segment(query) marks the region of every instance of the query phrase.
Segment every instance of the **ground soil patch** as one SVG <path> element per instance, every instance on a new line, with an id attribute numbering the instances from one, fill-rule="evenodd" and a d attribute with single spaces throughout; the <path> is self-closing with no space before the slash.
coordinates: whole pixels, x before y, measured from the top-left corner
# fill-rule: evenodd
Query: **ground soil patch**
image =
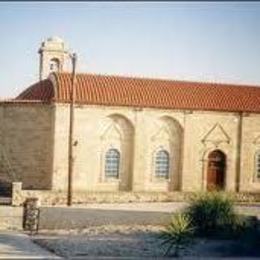
<path id="1" fill-rule="evenodd" d="M 160 246 L 161 241 L 159 236 L 164 227 L 160 226 L 104 226 L 102 227 L 95 227 L 82 230 L 60 231 L 41 231 L 41 233 L 32 237 L 34 242 L 51 251 L 60 256 L 68 258 L 77 257 L 149 257 L 163 257 L 166 249 Z M 193 245 L 183 252 L 182 255 L 189 257 L 235 257 L 239 256 L 250 257 L 260 257 L 260 246 L 250 247 L 245 241 L 235 240 L 196 239 Z"/>

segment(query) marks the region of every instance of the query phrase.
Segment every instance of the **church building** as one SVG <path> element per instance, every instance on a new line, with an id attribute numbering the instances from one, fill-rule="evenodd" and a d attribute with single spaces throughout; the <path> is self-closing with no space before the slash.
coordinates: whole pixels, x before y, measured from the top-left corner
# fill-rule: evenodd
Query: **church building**
<path id="1" fill-rule="evenodd" d="M 260 88 L 255 86 L 170 80 L 117 76 L 85 74 L 76 74 L 74 116 L 72 185 L 73 193 L 96 192 L 146 192 L 203 191 L 215 189 L 236 192 L 260 192 Z M 43 42 L 40 48 L 40 74 L 39 81 L 25 89 L 20 95 L 11 100 L 0 101 L 0 182 L 22 182 L 22 190 L 37 190 L 66 192 L 68 188 L 68 160 L 70 125 L 70 101 L 72 85 L 72 73 L 68 71 L 70 56 L 65 44 L 60 38 L 52 37 Z"/>

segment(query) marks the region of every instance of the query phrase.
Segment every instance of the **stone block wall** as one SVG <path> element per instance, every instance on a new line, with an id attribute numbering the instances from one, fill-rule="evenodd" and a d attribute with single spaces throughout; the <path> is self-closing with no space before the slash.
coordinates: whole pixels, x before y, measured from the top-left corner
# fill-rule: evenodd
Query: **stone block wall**
<path id="1" fill-rule="evenodd" d="M 241 170 L 240 183 L 240 187 L 239 191 L 244 192 L 260 192 L 260 179 L 257 175 L 257 160 L 256 155 L 260 150 L 260 114 L 247 114 L 243 117 L 242 132 L 241 157 Z"/>
<path id="2" fill-rule="evenodd" d="M 186 114 L 185 120 L 184 141 L 184 156 L 182 178 L 182 189 L 185 191 L 206 190 L 207 181 L 208 157 L 209 153 L 215 150 L 221 150 L 226 155 L 225 188 L 228 191 L 235 191 L 236 174 L 237 172 L 236 165 L 238 153 L 237 146 L 237 133 L 238 123 L 237 114 L 233 113 L 227 113 L 196 111 Z"/>
<path id="3" fill-rule="evenodd" d="M 74 147 L 74 173 L 73 184 L 74 190 L 78 192 L 85 191 L 154 191 L 162 192 L 178 190 L 180 187 L 180 180 L 182 153 L 181 145 L 182 139 L 182 128 L 184 117 L 183 112 L 166 110 L 140 109 L 133 108 L 77 105 L 75 108 L 75 121 L 74 140 L 76 144 Z M 55 112 L 54 155 L 53 188 L 62 192 L 67 189 L 68 169 L 68 149 L 60 149 L 68 146 L 69 106 L 64 104 L 57 104 Z M 161 148 L 168 150 L 173 161 L 170 168 L 170 180 L 158 180 L 151 175 L 154 173 L 154 152 Z M 120 176 L 119 180 L 107 180 L 104 178 L 105 154 L 109 148 L 115 148 L 119 150 L 121 155 Z M 177 127 L 171 129 L 171 124 Z"/>
<path id="4" fill-rule="evenodd" d="M 77 194 L 101 192 L 113 193 L 118 192 L 153 193 L 182 192 L 192 192 L 206 190 L 207 184 L 208 155 L 215 150 L 220 150 L 226 155 L 225 184 L 225 190 L 235 192 L 238 185 L 240 192 L 260 192 L 260 182 L 255 176 L 255 154 L 260 148 L 260 115 L 251 113 L 241 113 L 209 111 L 188 111 L 122 107 L 87 105 L 76 105 L 75 110 L 73 190 Z M 66 198 L 62 194 L 66 193 L 68 185 L 68 150 L 69 104 L 6 104 L 2 103 L 0 107 L 0 143 L 4 149 L 17 175 L 17 180 L 23 182 L 23 188 L 28 190 L 51 189 L 54 193 Z M 105 179 L 105 154 L 108 149 L 117 149 L 120 153 L 120 160 L 119 179 Z M 167 150 L 170 156 L 169 179 L 155 179 L 155 152 L 161 149 Z M 241 129 L 241 143 L 239 133 Z"/>
<path id="5" fill-rule="evenodd" d="M 207 170 L 209 153 L 215 150 L 221 150 L 226 157 L 225 190 L 236 192 L 236 187 L 240 185 L 242 190 L 247 191 L 252 187 L 256 190 L 260 189 L 260 183 L 253 184 L 245 179 L 247 175 L 252 175 L 252 153 L 246 153 L 244 144 L 239 152 L 239 129 L 240 123 L 245 124 L 242 128 L 242 136 L 248 136 L 260 134 L 257 116 L 251 115 L 252 119 L 250 124 L 244 119 L 245 113 L 241 122 L 239 113 L 210 111 L 186 111 L 145 108 L 138 108 L 86 105 L 75 105 L 75 127 L 74 140 L 76 144 L 74 148 L 74 168 L 73 189 L 78 192 L 85 191 L 139 191 L 158 192 L 181 191 L 196 191 L 207 190 Z M 56 104 L 56 110 L 54 157 L 53 186 L 55 190 L 62 191 L 67 190 L 68 158 L 67 149 L 59 149 L 68 146 L 69 105 L 64 104 Z M 104 153 L 110 147 L 115 147 L 122 153 L 122 163 L 129 168 L 121 168 L 121 174 L 128 177 L 113 181 L 107 181 L 104 177 Z M 154 178 L 154 154 L 157 149 L 166 149 L 170 155 L 170 177 L 167 181 Z M 126 121 L 125 127 L 120 126 L 119 120 Z M 236 183 L 240 174 L 240 183 Z M 249 161 L 246 156 L 251 156 Z M 255 148 L 249 147 L 250 151 Z M 128 158 L 127 162 L 123 158 Z M 127 136 L 130 130 L 131 134 Z"/>
<path id="6" fill-rule="evenodd" d="M 9 102 L 11 103 L 0 103 L 0 153 L 5 156 L 5 160 L 1 155 L 1 166 L 0 173 L 8 179 L 14 181 L 21 181 L 23 184 L 23 188 L 32 189 L 51 189 L 52 183 L 53 138 L 53 114 L 54 116 L 53 107 L 51 104 L 29 103 L 22 104 Z M 10 172 L 14 172 L 14 177 L 10 176 Z"/>

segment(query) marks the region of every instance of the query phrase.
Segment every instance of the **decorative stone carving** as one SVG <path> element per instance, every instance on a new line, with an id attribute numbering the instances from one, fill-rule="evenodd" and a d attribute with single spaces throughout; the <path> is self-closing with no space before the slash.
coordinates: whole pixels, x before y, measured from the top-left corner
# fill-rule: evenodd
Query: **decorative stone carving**
<path id="1" fill-rule="evenodd" d="M 103 140 L 107 139 L 120 140 L 122 139 L 122 132 L 121 134 L 120 130 L 115 124 L 111 123 L 105 130 L 101 136 L 102 141 Z"/>
<path id="2" fill-rule="evenodd" d="M 221 143 L 225 143 L 229 144 L 231 140 L 231 139 L 227 133 L 226 133 L 224 129 L 220 124 L 216 123 L 208 132 L 201 141 L 204 144 L 211 143 L 215 145 L 217 148 Z"/>
<path id="3" fill-rule="evenodd" d="M 162 127 L 151 137 L 151 141 L 161 140 L 166 141 L 172 142 L 171 141 L 173 140 L 170 138 L 171 134 L 168 128 L 164 126 Z"/>

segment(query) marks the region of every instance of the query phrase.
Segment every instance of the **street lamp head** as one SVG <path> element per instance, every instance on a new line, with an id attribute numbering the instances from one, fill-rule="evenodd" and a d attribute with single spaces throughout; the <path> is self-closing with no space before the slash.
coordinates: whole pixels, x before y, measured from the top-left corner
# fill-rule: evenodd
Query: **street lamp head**
<path id="1" fill-rule="evenodd" d="M 68 52 L 68 55 L 71 59 L 76 58 L 77 60 L 77 54 L 74 52 Z"/>

